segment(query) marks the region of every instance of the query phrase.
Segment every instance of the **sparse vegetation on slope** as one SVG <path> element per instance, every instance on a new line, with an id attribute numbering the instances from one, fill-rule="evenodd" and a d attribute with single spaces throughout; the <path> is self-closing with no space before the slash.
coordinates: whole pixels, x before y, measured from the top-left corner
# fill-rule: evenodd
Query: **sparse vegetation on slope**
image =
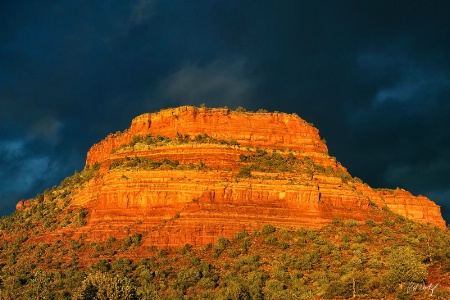
<path id="1" fill-rule="evenodd" d="M 255 152 L 249 155 L 243 154 L 240 155 L 240 162 L 243 164 L 239 171 L 237 177 L 244 178 L 252 177 L 251 171 L 277 173 L 286 173 L 307 174 L 311 176 L 314 174 L 323 174 L 328 176 L 341 178 L 344 183 L 350 181 L 355 182 L 362 182 L 357 178 L 352 176 L 347 172 L 340 168 L 334 169 L 329 166 L 324 166 L 314 162 L 314 161 L 307 157 L 299 159 L 290 151 L 286 157 L 285 153 L 281 154 L 274 149 L 270 155 L 266 149 L 256 148 Z"/>
<path id="2" fill-rule="evenodd" d="M 36 198 L 25 203 L 23 208 L 16 211 L 11 215 L 2 217 L 0 224 L 0 235 L 23 233 L 27 238 L 31 235 L 41 234 L 46 231 L 52 231 L 67 227 L 78 227 L 84 225 L 85 219 L 87 212 L 84 208 L 74 208 L 69 206 L 72 197 L 83 184 L 95 177 L 101 164 L 96 164 L 91 166 L 87 166 L 82 172 L 75 171 L 74 175 L 68 177 L 62 181 L 60 185 L 44 191 L 44 193 L 37 195 Z"/>
<path id="3" fill-rule="evenodd" d="M 159 135 L 155 136 L 149 134 L 145 136 L 137 135 L 133 137 L 130 143 L 121 146 L 114 150 L 113 153 L 118 152 L 125 149 L 129 149 L 147 147 L 154 147 L 172 145 L 179 145 L 192 143 L 195 144 L 216 144 L 233 147 L 238 147 L 239 143 L 234 140 L 228 140 L 217 139 L 207 134 L 199 134 L 193 137 L 186 134 L 184 135 L 177 133 L 176 138 L 172 139 L 169 137 Z"/>
<path id="4" fill-rule="evenodd" d="M 238 233 L 231 239 L 219 238 L 215 244 L 209 244 L 201 248 L 194 248 L 188 245 L 178 249 L 161 249 L 141 246 L 142 235 L 134 233 L 122 240 L 108 239 L 102 242 L 89 242 L 86 235 L 74 240 L 67 236 L 48 243 L 32 244 L 18 238 L 13 242 L 4 240 L 1 245 L 0 260 L 0 299 L 95 299 L 101 294 L 109 294 L 111 299 L 314 299 L 319 297 L 325 299 L 378 299 L 384 297 L 390 299 L 428 299 L 432 294 L 434 299 L 448 299 L 450 293 L 448 276 L 450 269 L 450 231 L 417 223 L 386 212 L 385 220 L 379 224 L 370 220 L 364 223 L 336 218 L 334 224 L 318 230 L 298 229 L 294 231 L 278 228 L 268 224 L 259 231 Z"/>
<path id="5" fill-rule="evenodd" d="M 173 161 L 167 159 L 163 159 L 159 161 L 149 159 L 142 157 L 136 157 L 129 158 L 131 157 L 126 157 L 122 160 L 112 162 L 110 165 L 110 170 L 115 169 L 129 169 L 152 170 L 158 170 L 156 169 L 165 170 L 174 170 L 172 169 L 181 170 L 206 170 L 209 168 L 202 162 L 198 163 L 193 163 L 185 164 L 181 165 L 177 160 Z"/>

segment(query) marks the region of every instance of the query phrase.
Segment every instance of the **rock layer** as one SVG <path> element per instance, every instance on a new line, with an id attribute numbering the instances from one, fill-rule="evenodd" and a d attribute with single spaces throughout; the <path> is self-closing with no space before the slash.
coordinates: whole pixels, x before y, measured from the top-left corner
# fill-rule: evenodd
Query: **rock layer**
<path id="1" fill-rule="evenodd" d="M 87 156 L 87 165 L 101 164 L 99 175 L 85 184 L 75 192 L 71 202 L 72 207 L 85 207 L 88 211 L 86 226 L 79 228 L 78 233 L 87 233 L 89 239 L 98 240 L 113 236 L 117 238 L 125 237 L 131 232 L 141 232 L 144 237 L 143 244 L 160 246 L 203 245 L 214 242 L 220 235 L 229 238 L 243 230 L 260 230 L 265 223 L 292 229 L 300 227 L 315 228 L 330 224 L 334 218 L 381 221 L 384 213 L 381 208 L 386 207 L 393 212 L 419 222 L 446 227 L 440 212 L 440 207 L 426 197 L 413 195 L 403 190 L 375 190 L 357 180 L 343 179 L 342 174 L 350 176 L 335 158 L 329 156 L 326 145 L 320 138 L 318 130 L 297 116 L 280 113 L 257 113 L 237 112 L 226 109 L 215 109 L 188 107 L 181 107 L 142 115 L 134 119 L 130 128 L 122 133 L 113 134 L 91 148 Z M 283 156 L 291 155 L 299 159 L 309 158 L 315 165 L 329 172 L 252 172 L 250 178 L 242 178 L 238 176 L 243 164 L 239 156 L 254 153 L 256 148 L 263 148 L 269 151 L 277 150 Z M 210 143 L 203 144 L 195 142 L 157 146 L 138 145 L 126 147 L 135 136 L 149 135 L 169 137 L 173 139 L 180 135 L 195 136 L 201 134 L 206 134 L 219 140 L 236 141 L 234 146 Z M 142 157 L 158 161 L 164 159 L 179 162 L 180 166 L 202 162 L 207 167 L 199 170 L 161 168 L 150 170 L 137 167 L 111 168 L 111 163 L 121 161 L 126 157 Z"/>
<path id="2" fill-rule="evenodd" d="M 314 155 L 327 154 L 328 150 L 325 144 L 321 141 L 318 130 L 297 116 L 281 113 L 241 113 L 224 108 L 199 108 L 188 106 L 164 110 L 157 113 L 149 113 L 138 116 L 133 120 L 130 128 L 123 133 L 114 134 L 109 136 L 103 141 L 93 146 L 87 154 L 87 164 L 93 164 L 109 158 L 112 150 L 130 142 L 133 137 L 137 135 L 144 136 L 148 134 L 166 136 L 172 138 L 178 133 L 183 135 L 187 134 L 191 136 L 205 133 L 217 139 L 230 140 L 235 140 L 242 146 L 248 146 L 266 148 L 282 148 L 300 151 Z"/>

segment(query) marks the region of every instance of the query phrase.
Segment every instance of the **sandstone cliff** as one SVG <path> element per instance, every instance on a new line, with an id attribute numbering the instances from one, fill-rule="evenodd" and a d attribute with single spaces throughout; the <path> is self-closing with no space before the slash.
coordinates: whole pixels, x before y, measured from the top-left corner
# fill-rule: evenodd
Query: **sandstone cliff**
<path id="1" fill-rule="evenodd" d="M 130 128 L 123 133 L 110 135 L 103 141 L 93 146 L 87 156 L 87 164 L 92 164 L 110 158 L 111 151 L 122 145 L 129 143 L 134 136 L 139 135 L 143 136 L 148 134 L 165 136 L 173 138 L 178 134 L 194 136 L 205 133 L 217 139 L 237 141 L 243 147 L 248 146 L 266 148 L 283 148 L 303 152 L 307 155 L 315 156 L 326 155 L 328 151 L 326 146 L 320 139 L 318 130 L 297 116 L 281 113 L 239 113 L 228 109 L 200 108 L 186 106 L 178 108 L 163 110 L 157 113 L 149 113 L 138 116 L 133 120 Z"/>
<path id="2" fill-rule="evenodd" d="M 381 221 L 386 210 L 420 222 L 445 227 L 445 223 L 440 213 L 440 207 L 425 197 L 412 195 L 404 190 L 375 190 L 350 175 L 344 167 L 328 154 L 327 147 L 320 137 L 318 130 L 297 116 L 283 113 L 253 113 L 185 106 L 142 115 L 133 120 L 130 128 L 121 133 L 113 134 L 91 148 L 87 156 L 87 166 L 100 164 L 99 174 L 74 191 L 70 206 L 87 208 L 87 224 L 78 230 L 78 234 L 86 233 L 90 239 L 105 239 L 109 236 L 124 237 L 131 231 L 143 233 L 144 244 L 161 246 L 202 245 L 212 242 L 220 236 L 230 237 L 244 229 L 249 231 L 258 230 L 265 224 L 288 228 L 306 227 L 315 228 L 331 223 L 334 218 Z"/>

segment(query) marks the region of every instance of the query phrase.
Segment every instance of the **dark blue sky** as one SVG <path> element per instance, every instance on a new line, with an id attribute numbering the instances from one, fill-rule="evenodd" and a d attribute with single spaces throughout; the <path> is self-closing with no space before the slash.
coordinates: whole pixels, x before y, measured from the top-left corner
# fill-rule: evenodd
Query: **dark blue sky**
<path id="1" fill-rule="evenodd" d="M 19 200 L 32 197 L 83 168 L 87 151 L 109 133 L 127 128 L 133 117 L 143 113 L 186 104 L 235 107 L 242 106 L 252 111 L 261 108 L 297 114 L 320 129 L 322 137 L 327 139 L 329 150 L 351 173 L 374 187 L 400 187 L 429 197 L 441 206 L 447 221 L 450 217 L 450 1 L 335 1 L 194 0 L 82 1 L 44 1 L 1 1 L 0 9 L 0 216 L 11 213 Z"/>

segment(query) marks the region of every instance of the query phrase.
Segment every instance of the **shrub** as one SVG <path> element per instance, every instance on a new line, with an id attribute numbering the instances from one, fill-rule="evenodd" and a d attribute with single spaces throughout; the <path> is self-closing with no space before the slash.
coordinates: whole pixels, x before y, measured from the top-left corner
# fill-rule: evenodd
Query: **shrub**
<path id="1" fill-rule="evenodd" d="M 344 223 L 341 218 L 335 217 L 337 218 L 333 218 L 333 222 L 332 220 L 334 226 L 343 226 L 344 224 Z"/>
<path id="2" fill-rule="evenodd" d="M 357 221 L 352 219 L 348 219 L 345 224 L 346 227 L 349 227 L 360 226 L 360 223 Z"/>
<path id="3" fill-rule="evenodd" d="M 242 252 L 245 254 L 247 254 L 248 250 L 251 245 L 251 242 L 249 237 L 246 237 L 240 244 L 241 249 L 242 247 Z"/>
<path id="4" fill-rule="evenodd" d="M 285 249 L 289 248 L 290 245 L 288 243 L 284 242 L 278 242 L 277 246 L 281 249 L 285 250 Z"/>
<path id="5" fill-rule="evenodd" d="M 242 239 L 249 236 L 248 232 L 246 230 L 242 230 L 244 231 L 237 233 L 233 239 L 235 241 Z"/>
<path id="6" fill-rule="evenodd" d="M 103 272 L 108 272 L 111 268 L 110 262 L 109 261 L 105 259 L 102 259 L 97 262 L 93 264 L 90 266 L 90 270 L 94 271 Z"/>
<path id="7" fill-rule="evenodd" d="M 270 234 L 270 236 L 269 234 L 265 240 L 265 243 L 271 245 L 276 245 L 274 246 L 278 245 L 278 241 L 277 237 L 272 234 Z"/>
<path id="8" fill-rule="evenodd" d="M 229 257 L 234 258 L 240 255 L 240 252 L 237 250 L 235 249 L 233 249 L 229 251 L 228 252 Z"/>
<path id="9" fill-rule="evenodd" d="M 301 237 L 297 239 L 296 244 L 297 246 L 304 247 L 307 245 L 307 239 L 305 237 Z"/>
<path id="10" fill-rule="evenodd" d="M 391 239 L 392 239 L 395 233 L 394 232 L 391 228 L 387 227 L 385 227 L 382 229 L 384 234 L 386 238 Z"/>
<path id="11" fill-rule="evenodd" d="M 276 231 L 275 227 L 270 224 L 267 224 L 263 226 L 262 231 L 263 234 L 268 234 L 272 233 Z"/>
<path id="12" fill-rule="evenodd" d="M 341 244 L 340 248 L 344 250 L 346 250 L 350 249 L 350 243 L 348 242 L 343 241 Z"/>
<path id="13" fill-rule="evenodd" d="M 377 258 L 378 257 L 374 257 L 370 259 L 369 259 L 367 263 L 370 268 L 375 269 L 381 269 L 383 265 L 381 259 Z"/>
<path id="14" fill-rule="evenodd" d="M 267 281 L 264 288 L 263 289 L 264 299 L 272 300 L 287 299 L 289 298 L 286 288 L 283 283 L 275 279 L 273 279 Z"/>
<path id="15" fill-rule="evenodd" d="M 74 239 L 70 240 L 70 243 L 72 250 L 77 250 L 81 248 L 83 244 L 81 241 L 73 240 Z"/>
<path id="16" fill-rule="evenodd" d="M 351 241 L 350 236 L 348 234 L 344 234 L 342 237 L 342 242 L 347 242 L 347 243 Z"/>
<path id="17" fill-rule="evenodd" d="M 382 211 L 383 211 L 389 214 L 393 214 L 393 213 L 390 208 L 386 205 L 382 207 Z"/>
<path id="18" fill-rule="evenodd" d="M 369 219 L 365 221 L 365 224 L 372 227 L 376 225 L 377 224 L 373 221 L 375 220 Z"/>
<path id="19" fill-rule="evenodd" d="M 222 290 L 222 293 L 225 298 L 225 299 L 238 300 L 248 300 L 246 299 L 251 300 L 248 288 L 242 281 L 236 278 L 237 279 L 228 280 L 225 282 L 225 286 Z"/>
<path id="20" fill-rule="evenodd" d="M 238 106 L 235 111 L 238 112 L 242 112 L 240 113 L 244 112 L 247 112 L 247 110 L 241 106 Z"/>
<path id="21" fill-rule="evenodd" d="M 251 299 L 263 299 L 262 289 L 264 286 L 265 282 L 268 278 L 268 276 L 266 273 L 259 271 L 253 271 L 248 273 L 247 282 L 249 283 L 248 287 Z"/>
<path id="22" fill-rule="evenodd" d="M 159 293 L 158 292 L 158 286 L 151 282 L 146 282 L 137 288 L 137 295 L 140 297 L 137 299 L 147 299 L 158 300 L 162 299 Z"/>
<path id="23" fill-rule="evenodd" d="M 311 231 L 307 231 L 306 236 L 306 237 L 312 241 L 314 241 L 319 235 L 319 233 L 314 230 L 309 230 Z"/>
<path id="24" fill-rule="evenodd" d="M 297 235 L 302 235 L 302 236 L 307 234 L 307 230 L 301 227 L 297 229 L 296 232 Z"/>
<path id="25" fill-rule="evenodd" d="M 284 228 L 281 228 L 279 231 L 280 234 L 282 239 L 286 241 L 290 241 L 292 238 L 293 237 L 291 232 L 288 230 Z"/>
<path id="26" fill-rule="evenodd" d="M 132 243 L 136 246 L 139 246 L 141 243 L 142 238 L 142 234 L 138 233 L 134 233 L 131 238 Z"/>
<path id="27" fill-rule="evenodd" d="M 183 290 L 185 290 L 190 287 L 195 285 L 200 279 L 200 273 L 198 269 L 194 267 L 190 267 L 192 268 L 182 268 L 177 274 L 177 285 Z"/>
<path id="28" fill-rule="evenodd" d="M 218 238 L 216 243 L 219 248 L 223 249 L 229 244 L 229 240 L 223 237 L 220 237 Z"/>
<path id="29" fill-rule="evenodd" d="M 382 229 L 378 226 L 376 226 L 372 228 L 371 231 L 375 234 L 380 234 L 382 233 Z"/>
<path id="30" fill-rule="evenodd" d="M 88 212 L 84 207 L 81 207 L 77 209 L 74 219 L 71 226 L 74 227 L 80 227 L 86 225 L 87 221 L 86 223 L 85 217 L 87 216 Z"/>
<path id="31" fill-rule="evenodd" d="M 88 275 L 83 281 L 80 286 L 75 292 L 73 296 L 73 300 L 84 299 L 110 299 L 133 300 L 137 299 L 135 287 L 132 285 L 131 280 L 125 277 L 117 276 L 112 276 L 106 273 L 100 273 L 96 272 Z"/>
<path id="32" fill-rule="evenodd" d="M 357 243 L 361 243 L 366 242 L 370 240 L 370 238 L 364 231 L 363 233 L 359 233 L 355 235 L 354 240 Z"/>
<path id="33" fill-rule="evenodd" d="M 237 175 L 237 178 L 250 178 L 252 177 L 251 173 L 251 169 L 249 167 L 245 166 L 241 167 Z"/>
<path id="34" fill-rule="evenodd" d="M 132 271 L 133 269 L 133 263 L 131 260 L 124 258 L 120 258 L 115 261 L 111 263 L 111 265 L 112 269 L 116 271 L 125 273 L 125 274 Z"/>
<path id="35" fill-rule="evenodd" d="M 330 254 L 332 250 L 331 246 L 330 246 L 326 244 L 327 245 L 323 245 L 320 249 L 320 250 L 322 254 L 326 255 Z"/>
<path id="36" fill-rule="evenodd" d="M 255 254 L 248 256 L 244 256 L 236 260 L 235 261 L 234 265 L 235 269 L 241 271 L 239 272 L 243 273 L 256 270 L 260 267 L 259 256 Z"/>
<path id="37" fill-rule="evenodd" d="M 131 246 L 132 242 L 131 238 L 129 237 L 127 237 L 121 240 L 120 250 L 125 251 Z"/>
<path id="38" fill-rule="evenodd" d="M 198 286 L 203 289 L 214 289 L 218 283 L 215 281 L 211 278 L 201 278 L 198 282 Z"/>
<path id="39" fill-rule="evenodd" d="M 226 238 L 222 237 L 219 237 L 217 240 L 216 244 L 213 248 L 213 254 L 214 258 L 218 258 L 221 255 L 225 248 L 229 243 L 229 242 Z"/>
<path id="40" fill-rule="evenodd" d="M 180 254 L 182 254 L 183 255 L 192 251 L 192 246 L 189 244 L 185 244 L 185 246 L 181 249 L 180 250 Z"/>
<path id="41" fill-rule="evenodd" d="M 274 268 L 273 275 L 279 281 L 287 283 L 290 279 L 290 275 L 287 268 L 284 265 L 276 264 Z"/>

